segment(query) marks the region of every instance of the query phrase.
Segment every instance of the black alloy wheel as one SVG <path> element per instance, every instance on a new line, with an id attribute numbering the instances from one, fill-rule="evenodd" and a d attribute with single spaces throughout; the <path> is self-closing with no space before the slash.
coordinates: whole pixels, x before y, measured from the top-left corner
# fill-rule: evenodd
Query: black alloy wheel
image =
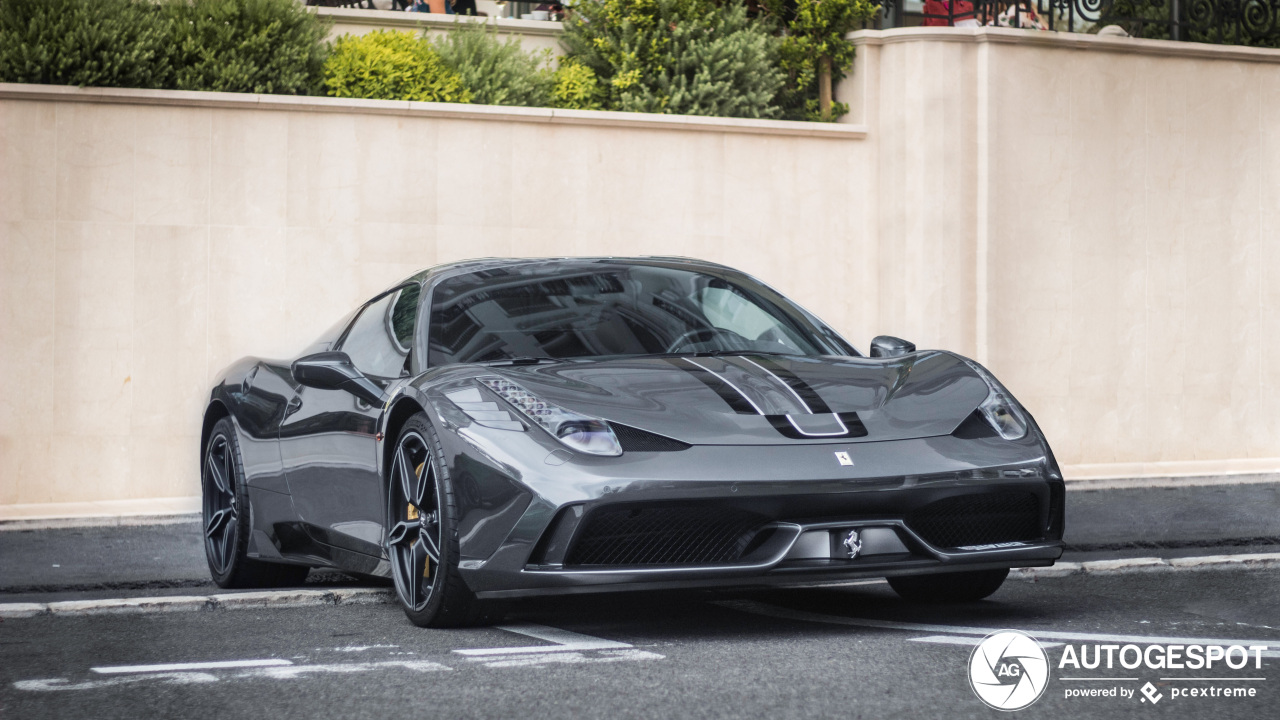
<path id="1" fill-rule="evenodd" d="M 227 433 L 217 432 L 210 440 L 206 453 L 204 466 L 203 511 L 206 556 L 211 570 L 215 576 L 229 574 L 237 549 L 237 536 L 239 524 L 231 445 Z"/>
<path id="2" fill-rule="evenodd" d="M 222 588 L 278 587 L 303 584 L 309 570 L 308 566 L 268 563 L 248 557 L 250 507 L 235 427 L 230 418 L 223 418 L 214 425 L 202 457 L 202 509 L 204 542 L 207 562 L 213 579 Z"/>
<path id="3" fill-rule="evenodd" d="M 415 430 L 408 430 L 400 436 L 391 468 L 388 517 L 392 520 L 387 541 L 397 591 L 404 606 L 414 613 L 421 613 L 430 601 L 441 561 L 441 512 L 433 456 L 423 435 Z"/>
<path id="4" fill-rule="evenodd" d="M 458 572 L 459 547 L 457 533 L 457 511 L 454 491 L 437 434 L 424 413 L 418 413 L 407 420 L 401 429 L 387 471 L 387 524 L 386 544 L 396 591 L 407 617 L 420 627 L 457 627 L 493 620 L 494 607 L 490 604 L 478 602 Z"/>

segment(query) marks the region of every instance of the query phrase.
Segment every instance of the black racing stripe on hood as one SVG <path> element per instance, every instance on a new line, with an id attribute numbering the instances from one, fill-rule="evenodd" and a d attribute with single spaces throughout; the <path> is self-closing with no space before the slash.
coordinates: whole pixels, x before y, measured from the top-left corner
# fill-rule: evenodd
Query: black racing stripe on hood
<path id="1" fill-rule="evenodd" d="M 749 356 L 750 360 L 764 368 L 787 384 L 808 407 L 813 414 L 824 414 L 834 412 L 810 385 L 792 371 L 766 356 Z"/>
<path id="2" fill-rule="evenodd" d="M 868 436 L 868 431 L 855 412 L 844 412 L 837 414 L 848 431 L 839 435 L 814 436 L 802 434 L 788 419 L 786 415 L 767 415 L 766 417 L 775 430 L 787 438 L 801 440 L 827 439 L 832 440 L 847 438 L 858 438 Z"/>
<path id="3" fill-rule="evenodd" d="M 664 358 L 665 361 L 675 367 L 688 373 L 700 381 L 726 402 L 735 413 L 742 414 L 759 415 L 748 399 L 715 374 L 697 365 L 685 362 L 679 358 Z"/>

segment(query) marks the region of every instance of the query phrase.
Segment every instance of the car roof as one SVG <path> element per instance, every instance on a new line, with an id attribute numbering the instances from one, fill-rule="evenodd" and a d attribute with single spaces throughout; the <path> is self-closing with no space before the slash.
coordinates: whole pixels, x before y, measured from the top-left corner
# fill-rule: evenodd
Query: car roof
<path id="1" fill-rule="evenodd" d="M 720 264 L 694 258 L 678 256 L 633 256 L 629 257 L 599 256 L 578 257 L 574 256 L 530 258 L 479 258 L 450 262 L 424 269 L 388 287 L 390 289 L 414 282 L 424 283 L 438 276 L 500 268 L 540 265 L 584 266 L 597 263 L 626 264 L 648 264 L 657 262 L 703 268 L 713 268 L 737 273 L 734 269 Z"/>

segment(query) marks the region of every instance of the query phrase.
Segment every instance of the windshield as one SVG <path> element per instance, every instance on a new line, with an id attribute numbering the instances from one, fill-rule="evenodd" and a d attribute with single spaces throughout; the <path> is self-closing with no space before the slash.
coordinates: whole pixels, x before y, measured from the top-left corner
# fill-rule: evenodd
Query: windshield
<path id="1" fill-rule="evenodd" d="M 448 278 L 438 285 L 433 294 L 429 334 L 429 364 L 475 363 L 525 358 L 578 358 L 719 352 L 747 352 L 804 355 L 835 354 L 798 310 L 774 293 L 740 277 L 731 282 L 717 275 L 657 265 L 624 265 L 575 263 L 522 266 L 479 271 Z"/>

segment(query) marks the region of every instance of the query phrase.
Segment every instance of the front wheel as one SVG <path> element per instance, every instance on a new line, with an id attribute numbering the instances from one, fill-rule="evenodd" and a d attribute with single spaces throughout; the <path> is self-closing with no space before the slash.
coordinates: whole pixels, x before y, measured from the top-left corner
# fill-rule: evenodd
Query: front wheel
<path id="1" fill-rule="evenodd" d="M 469 590 L 458 573 L 457 513 L 453 488 L 436 434 L 425 414 L 419 412 L 406 422 L 400 433 L 388 472 L 387 547 L 396 591 L 407 617 L 419 627 L 453 627 L 476 624 L 485 620 L 482 605 Z"/>
<path id="2" fill-rule="evenodd" d="M 888 581 L 893 590 L 904 599 L 920 602 L 939 603 L 960 603 L 981 600 L 995 593 L 1001 586 L 1009 573 L 1008 569 L 991 570 L 911 576 L 889 577 Z"/>

